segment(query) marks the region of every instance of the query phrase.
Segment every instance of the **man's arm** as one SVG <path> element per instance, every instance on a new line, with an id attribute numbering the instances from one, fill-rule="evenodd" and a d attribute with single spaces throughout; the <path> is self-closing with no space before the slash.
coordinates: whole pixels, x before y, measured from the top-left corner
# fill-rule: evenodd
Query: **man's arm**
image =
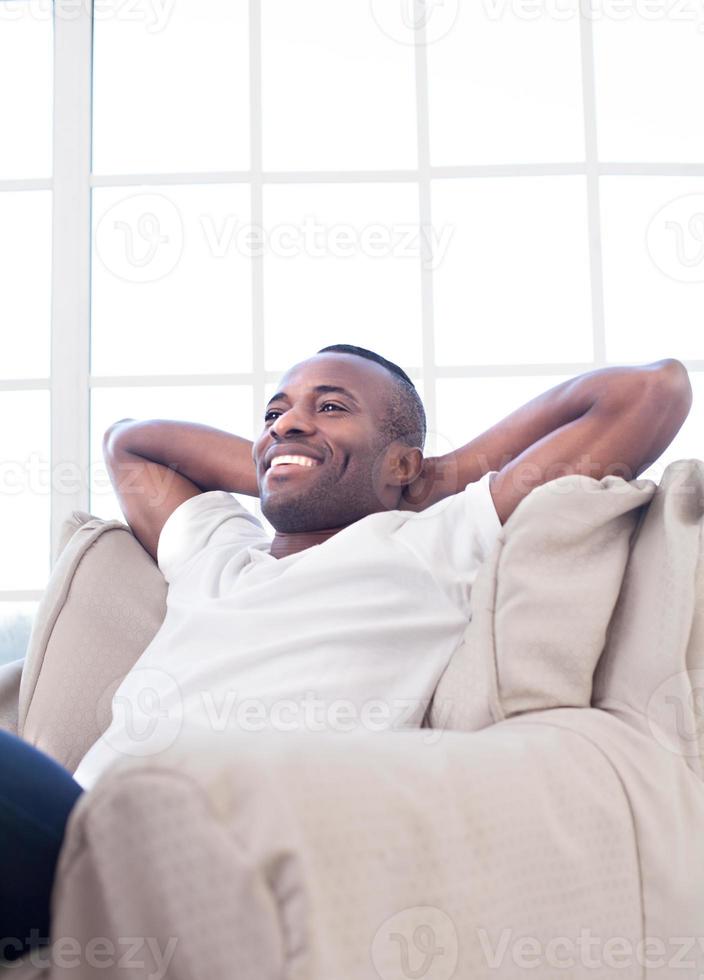
<path id="1" fill-rule="evenodd" d="M 238 436 L 200 424 L 159 420 L 139 421 L 124 419 L 110 426 L 103 437 L 103 452 L 110 477 L 129 526 L 146 551 L 156 560 L 158 543 L 162 528 L 171 513 L 188 498 L 210 490 L 223 490 L 258 496 L 255 468 L 251 457 L 252 443 Z"/>
<path id="2" fill-rule="evenodd" d="M 455 452 L 428 459 L 419 478 L 405 490 L 405 509 L 421 510 L 451 494 L 455 494 L 490 470 L 498 470 L 490 490 L 501 522 L 505 522 L 518 504 L 534 487 L 570 473 L 579 473 L 599 479 L 610 473 L 632 480 L 663 453 L 683 424 L 692 404 L 692 392 L 686 368 L 676 359 L 667 359 L 643 366 L 599 369 L 569 380 L 540 395 Z"/>

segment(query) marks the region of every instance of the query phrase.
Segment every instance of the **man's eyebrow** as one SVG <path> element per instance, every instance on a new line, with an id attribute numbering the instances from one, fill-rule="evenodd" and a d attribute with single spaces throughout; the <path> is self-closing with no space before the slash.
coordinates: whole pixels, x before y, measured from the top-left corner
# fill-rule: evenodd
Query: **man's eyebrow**
<path id="1" fill-rule="evenodd" d="M 320 384 L 316 386 L 311 390 L 317 394 L 324 393 L 338 393 L 343 395 L 350 399 L 357 407 L 361 407 L 359 402 L 349 390 L 341 386 Z M 288 399 L 287 395 L 283 390 L 273 395 L 267 404 L 267 408 L 273 402 L 280 399 Z"/>

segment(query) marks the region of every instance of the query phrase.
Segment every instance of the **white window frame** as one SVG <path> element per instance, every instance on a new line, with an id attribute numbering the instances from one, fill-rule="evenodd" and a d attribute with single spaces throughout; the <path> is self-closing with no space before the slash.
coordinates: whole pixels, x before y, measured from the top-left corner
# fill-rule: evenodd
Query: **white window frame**
<path id="1" fill-rule="evenodd" d="M 54 167 L 52 179 L 0 181 L 0 190 L 51 190 L 53 194 L 53 245 L 50 377 L 0 381 L 0 390 L 51 390 L 51 466 L 68 460 L 77 465 L 82 478 L 73 493 L 51 492 L 51 569 L 56 561 L 62 524 L 74 510 L 89 511 L 90 389 L 109 386 L 200 385 L 244 384 L 251 386 L 255 419 L 259 418 L 265 398 L 265 386 L 280 376 L 264 368 L 263 304 L 264 300 L 263 256 L 253 256 L 252 299 L 253 371 L 229 374 L 103 377 L 90 375 L 91 199 L 92 187 L 179 184 L 248 183 L 250 190 L 252 223 L 263 226 L 263 185 L 276 183 L 409 182 L 417 184 L 421 225 L 432 225 L 431 181 L 435 179 L 564 175 L 584 175 L 587 195 L 594 359 L 589 362 L 438 367 L 434 358 L 434 296 L 430 244 L 424 235 L 421 255 L 422 363 L 406 367 L 411 378 L 424 381 L 424 401 L 430 430 L 435 430 L 437 378 L 574 375 L 605 365 L 604 297 L 599 196 L 600 175 L 704 176 L 704 164 L 603 163 L 598 160 L 592 19 L 579 10 L 582 88 L 585 128 L 585 161 L 572 163 L 432 167 L 430 161 L 427 49 L 423 29 L 418 32 L 415 57 L 418 152 L 418 170 L 263 172 L 262 159 L 261 0 L 249 0 L 250 30 L 251 170 L 226 172 L 111 175 L 91 176 L 93 1 L 76 4 L 74 0 L 54 0 Z M 39 600 L 43 590 L 0 591 L 0 601 Z M 704 360 L 685 362 L 691 371 L 704 370 Z"/>

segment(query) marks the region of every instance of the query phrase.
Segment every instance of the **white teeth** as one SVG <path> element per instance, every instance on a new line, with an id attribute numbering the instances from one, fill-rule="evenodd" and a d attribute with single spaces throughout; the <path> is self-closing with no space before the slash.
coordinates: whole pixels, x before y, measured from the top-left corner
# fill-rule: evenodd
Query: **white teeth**
<path id="1" fill-rule="evenodd" d="M 282 455 L 273 458 L 269 468 L 286 463 L 306 466 L 310 467 L 318 465 L 317 461 L 313 460 L 309 457 L 290 455 Z"/>

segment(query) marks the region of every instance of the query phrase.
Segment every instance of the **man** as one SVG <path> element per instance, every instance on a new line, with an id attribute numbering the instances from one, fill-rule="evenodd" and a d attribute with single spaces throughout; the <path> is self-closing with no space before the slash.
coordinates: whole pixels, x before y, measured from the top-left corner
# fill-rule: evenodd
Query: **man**
<path id="1" fill-rule="evenodd" d="M 507 519 L 532 488 L 571 471 L 601 479 L 607 472 L 632 479 L 663 452 L 683 423 L 692 400 L 686 368 L 674 358 L 641 367 L 602 368 L 555 386 L 455 452 L 425 459 L 426 413 L 411 381 L 397 365 L 366 349 L 334 344 L 288 370 L 263 413 L 262 428 L 255 442 L 205 426 L 177 422 L 120 420 L 107 431 L 104 442 L 107 465 L 132 531 L 158 564 L 169 586 L 167 615 L 161 629 L 113 697 L 113 724 L 79 764 L 74 778 L 86 788 L 120 755 L 161 752 L 191 723 L 226 732 L 271 727 L 281 730 L 364 730 L 420 725 L 435 687 L 470 619 L 472 582 Z M 134 715 L 147 680 L 168 725 Z M 260 522 L 231 495 L 232 491 L 259 496 L 263 514 L 276 530 L 271 541 Z M 133 733 L 148 728 L 152 734 L 138 741 Z M 378 707 L 373 725 L 369 717 L 371 703 Z"/>
<path id="2" fill-rule="evenodd" d="M 0 936 L 27 936 L 30 926 L 48 933 L 48 899 L 65 823 L 78 796 L 121 756 L 159 754 L 190 728 L 207 726 L 215 737 L 236 738 L 237 730 L 374 731 L 420 724 L 438 679 L 467 627 L 473 578 L 511 514 L 531 489 L 569 471 L 599 478 L 611 471 L 630 480 L 655 460 L 671 442 L 690 410 L 692 393 L 685 367 L 672 358 L 641 367 L 603 368 L 555 386 L 458 450 L 437 458 L 424 458 L 425 413 L 412 383 L 398 366 L 368 349 L 336 344 L 288 370 L 269 403 L 256 442 L 205 426 L 177 422 L 120 420 L 106 432 L 104 443 L 107 465 L 127 521 L 168 582 L 167 613 L 160 630 L 114 694 L 112 725 L 82 759 L 74 778 L 44 754 L 6 733 L 0 733 L 0 783 L 10 803 L 0 834 L 0 856 L 11 890 L 0 889 Z M 276 530 L 271 541 L 259 521 L 232 496 L 232 491 L 260 497 L 263 514 Z M 145 690 L 153 696 L 145 713 L 141 699 Z"/>

